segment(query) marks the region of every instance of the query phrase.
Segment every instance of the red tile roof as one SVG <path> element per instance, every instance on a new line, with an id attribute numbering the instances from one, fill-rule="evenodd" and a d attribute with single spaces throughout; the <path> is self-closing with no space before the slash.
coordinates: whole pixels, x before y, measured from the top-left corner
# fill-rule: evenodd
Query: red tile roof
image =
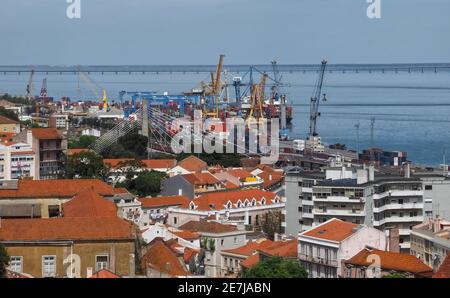
<path id="1" fill-rule="evenodd" d="M 249 177 L 253 177 L 253 175 L 249 172 L 240 168 L 235 168 L 237 169 L 233 169 L 227 170 L 228 173 L 233 176 L 239 179 L 241 179 Z"/>
<path id="2" fill-rule="evenodd" d="M 0 124 L 19 124 L 19 122 L 12 119 L 6 117 L 2 115 L 0 115 Z"/>
<path id="3" fill-rule="evenodd" d="M 185 276 L 188 274 L 184 266 L 174 251 L 161 239 L 157 238 L 150 245 L 148 249 L 141 259 L 141 268 L 145 271 L 149 267 L 157 270 L 160 272 L 168 274 L 172 276 Z"/>
<path id="4" fill-rule="evenodd" d="M 67 154 L 68 156 L 72 156 L 72 155 L 84 152 L 89 152 L 90 150 L 91 149 L 81 148 L 73 148 L 71 149 L 67 149 Z"/>
<path id="5" fill-rule="evenodd" d="M 209 233 L 224 233 L 233 232 L 238 230 L 236 226 L 232 225 L 229 225 L 221 224 L 217 222 L 195 221 L 190 221 L 186 223 L 179 227 L 181 230 L 185 230 L 190 231 L 202 233 L 202 232 Z"/>
<path id="6" fill-rule="evenodd" d="M 41 140 L 43 140 L 62 139 L 63 137 L 61 131 L 58 130 L 54 128 L 34 128 L 32 129 L 31 129 L 33 137 L 34 137 Z"/>
<path id="7" fill-rule="evenodd" d="M 103 269 L 94 273 L 93 274 L 90 278 L 120 278 L 122 277 L 106 269 Z"/>
<path id="8" fill-rule="evenodd" d="M 145 164 L 147 168 L 152 169 L 168 169 L 173 168 L 176 164 L 176 160 L 174 159 L 159 159 L 161 160 L 156 159 L 152 159 L 150 160 L 142 160 L 142 164 L 143 162 Z"/>
<path id="9" fill-rule="evenodd" d="M 198 251 L 188 247 L 187 246 L 184 250 L 183 257 L 184 262 L 187 264 L 188 264 L 195 255 L 198 254 Z"/>
<path id="10" fill-rule="evenodd" d="M 181 176 L 193 185 L 205 185 L 220 184 L 221 182 L 213 175 L 209 172 L 202 172 L 204 173 L 199 173 L 185 174 Z"/>
<path id="11" fill-rule="evenodd" d="M 244 260 L 240 262 L 241 266 L 248 269 L 253 267 L 254 266 L 259 263 L 260 259 L 260 257 L 259 252 L 248 257 Z"/>
<path id="12" fill-rule="evenodd" d="M 82 190 L 72 199 L 64 204 L 63 205 L 63 217 L 117 217 L 117 208 L 115 203 L 106 199 L 105 199 L 96 193 L 93 188 L 87 188 Z"/>
<path id="13" fill-rule="evenodd" d="M 266 247 L 261 247 L 260 252 L 266 255 L 273 256 L 278 256 L 288 258 L 297 258 L 298 256 L 298 244 L 297 239 L 293 239 L 293 240 L 284 241 L 280 241 L 274 242 L 274 244 L 270 246 Z"/>
<path id="14" fill-rule="evenodd" d="M 229 253 L 242 256 L 250 256 L 252 255 L 258 250 L 272 246 L 276 243 L 275 242 L 267 239 L 266 239 L 262 241 L 250 241 L 245 245 L 234 249 L 226 250 L 222 251 L 228 253 Z"/>
<path id="15" fill-rule="evenodd" d="M 192 155 L 188 157 L 179 162 L 178 165 L 179 166 L 191 172 L 199 172 L 202 170 L 207 168 L 207 163 L 198 158 L 193 155 Z"/>
<path id="16" fill-rule="evenodd" d="M 368 261 L 368 257 L 371 255 L 376 255 L 380 257 L 381 264 L 381 269 L 386 270 L 392 270 L 404 272 L 415 273 L 420 273 L 429 272 L 433 270 L 419 259 L 412 255 L 393 252 L 365 248 L 357 254 L 350 259 L 345 261 L 344 263 L 359 266 L 367 266 L 371 265 L 374 261 Z"/>
<path id="17" fill-rule="evenodd" d="M 339 242 L 344 240 L 353 234 L 358 226 L 359 225 L 348 222 L 345 222 L 336 218 L 334 218 L 314 228 L 301 233 L 301 236 L 305 236 L 317 238 L 326 240 L 335 241 Z"/>
<path id="18" fill-rule="evenodd" d="M 45 241 L 68 240 L 128 240 L 133 239 L 133 227 L 131 223 L 116 217 L 85 217 L 81 218 L 75 217 L 61 217 L 59 218 L 51 218 L 45 219 L 41 218 L 35 219 L 2 219 L 0 229 L 0 240 L 5 241 Z"/>
<path id="19" fill-rule="evenodd" d="M 258 189 L 244 189 L 242 190 L 234 190 L 217 192 L 213 192 L 202 195 L 192 201 L 196 206 L 195 210 L 217 210 L 226 209 L 229 201 L 232 203 L 232 208 L 237 208 L 238 201 L 240 200 L 242 205 L 247 200 L 250 207 L 254 198 L 256 201 L 256 206 L 260 206 L 263 198 L 265 199 L 265 204 L 268 205 L 273 204 L 272 200 L 276 199 L 276 194 Z M 189 208 L 189 204 L 183 204 L 180 208 Z"/>
<path id="20" fill-rule="evenodd" d="M 155 197 L 141 198 L 139 200 L 142 204 L 142 208 L 153 208 L 157 207 L 176 206 L 185 204 L 189 204 L 190 200 L 190 199 L 184 196 L 163 196 L 159 197 Z"/>
<path id="21" fill-rule="evenodd" d="M 179 231 L 172 231 L 173 234 L 176 235 L 176 236 L 189 241 L 199 239 L 200 235 L 198 233 L 190 231 L 185 231 L 181 230 Z"/>
<path id="22" fill-rule="evenodd" d="M 257 175 L 259 177 L 263 179 L 264 180 L 263 185 L 262 185 L 264 189 L 267 189 L 273 186 L 274 185 L 282 182 L 284 178 L 284 174 L 282 172 L 274 171 L 268 172 L 270 171 L 265 171 Z"/>
<path id="23" fill-rule="evenodd" d="M 100 180 L 94 179 L 66 179 L 44 180 L 28 180 L 24 179 L 18 181 L 18 189 L 0 189 L 0 199 L 3 198 L 71 198 L 77 194 L 81 190 L 87 188 L 92 188 L 99 194 L 103 196 L 113 196 L 115 192 L 112 186 Z"/>
<path id="24" fill-rule="evenodd" d="M 433 278 L 450 278 L 450 255 L 449 253 L 442 263 L 435 274 L 434 273 Z"/>

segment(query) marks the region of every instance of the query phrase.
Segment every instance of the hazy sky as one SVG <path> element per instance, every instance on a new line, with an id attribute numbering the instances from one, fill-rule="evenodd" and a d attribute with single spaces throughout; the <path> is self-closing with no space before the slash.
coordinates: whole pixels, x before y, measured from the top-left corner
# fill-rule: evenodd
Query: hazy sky
<path id="1" fill-rule="evenodd" d="M 317 63 L 324 56 L 332 63 L 431 62 L 450 62 L 450 0 L 382 0 L 382 20 L 371 20 L 366 16 L 367 0 L 81 0 L 81 20 L 71 20 L 66 17 L 67 0 L 0 0 L 0 65 L 43 64 L 63 65 L 82 64 L 215 64 L 219 53 L 226 53 L 226 62 L 230 64 L 266 63 L 275 57 L 281 63 Z"/>

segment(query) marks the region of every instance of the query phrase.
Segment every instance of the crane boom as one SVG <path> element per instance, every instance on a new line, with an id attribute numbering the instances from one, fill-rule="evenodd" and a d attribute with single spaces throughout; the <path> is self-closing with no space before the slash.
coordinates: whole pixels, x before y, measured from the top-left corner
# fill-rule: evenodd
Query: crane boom
<path id="1" fill-rule="evenodd" d="M 33 89 L 33 78 L 35 71 L 33 70 L 31 70 L 27 86 L 26 87 L 26 96 L 29 101 L 31 101 L 32 97 Z"/>
<path id="2" fill-rule="evenodd" d="M 322 97 L 322 90 L 324 78 L 325 71 L 327 62 L 326 60 L 322 60 L 317 83 L 312 97 L 311 96 L 310 109 L 310 136 L 317 136 L 317 120 L 320 115 L 319 108 L 320 102 L 321 100 L 326 101 L 326 96 L 324 93 Z"/>

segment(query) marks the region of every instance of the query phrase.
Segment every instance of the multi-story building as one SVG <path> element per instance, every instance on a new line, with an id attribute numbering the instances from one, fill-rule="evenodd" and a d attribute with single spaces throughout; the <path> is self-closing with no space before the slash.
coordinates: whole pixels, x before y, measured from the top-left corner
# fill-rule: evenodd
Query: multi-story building
<path id="1" fill-rule="evenodd" d="M 30 130 L 24 130 L 13 138 L 14 141 L 30 144 L 36 155 L 36 167 L 34 177 L 41 180 L 48 179 L 56 179 L 62 175 L 64 169 L 63 164 L 65 153 L 67 149 L 67 142 L 61 132 L 54 128 L 35 128 Z"/>
<path id="2" fill-rule="evenodd" d="M 285 228 L 285 234 L 288 236 L 297 236 L 299 232 L 306 230 L 312 227 L 314 217 L 312 212 L 314 205 L 312 197 L 313 197 L 313 186 L 325 179 L 325 173 L 320 171 L 310 172 L 305 172 L 298 168 L 293 168 L 286 173 L 285 180 L 285 187 L 286 207 L 283 211 L 285 220 L 284 222 Z"/>
<path id="3" fill-rule="evenodd" d="M 64 130 L 68 130 L 69 128 L 69 116 L 66 114 L 52 114 L 49 119 L 49 127 Z"/>
<path id="4" fill-rule="evenodd" d="M 315 227 L 299 234 L 298 241 L 298 255 L 302 265 L 308 272 L 310 276 L 315 278 L 319 277 L 332 278 L 336 278 L 342 276 L 342 262 L 352 257 L 367 246 L 382 250 L 386 250 L 388 246 L 387 238 L 383 232 L 376 229 L 362 225 L 354 224 L 334 218 L 322 223 Z"/>
<path id="5" fill-rule="evenodd" d="M 227 270 L 222 270 L 223 266 L 222 251 L 237 248 L 243 246 L 246 242 L 246 235 L 248 232 L 233 225 L 227 225 L 212 221 L 211 222 L 205 221 L 190 221 L 181 226 L 179 229 L 198 233 L 200 236 L 200 242 L 204 255 L 203 263 L 206 277 L 222 277 L 226 275 Z"/>
<path id="6" fill-rule="evenodd" d="M 445 214 L 450 209 L 447 205 L 450 191 L 450 181 L 443 176 L 418 173 L 411 175 L 409 166 L 405 166 L 404 175 L 376 172 L 372 166 L 359 168 L 354 167 L 348 168 L 342 166 L 338 168 L 328 168 L 323 172 L 310 173 L 299 171 L 288 171 L 285 181 L 286 193 L 286 208 L 285 215 L 286 234 L 292 236 L 309 228 L 308 224 L 315 226 L 333 217 L 355 223 L 363 223 L 383 231 L 398 229 L 399 235 L 399 244 L 401 252 L 408 252 L 410 247 L 409 238 L 412 227 L 422 222 L 433 214 Z M 311 192 L 312 202 L 306 200 Z M 312 209 L 312 215 L 305 212 Z M 427 209 L 429 214 L 424 215 Z M 311 188 L 305 188 L 305 181 L 307 186 Z"/>
<path id="7" fill-rule="evenodd" d="M 411 232 L 411 246 L 410 253 L 420 259 L 436 271 L 450 252 L 450 222 L 439 218 L 434 219 L 429 219 L 425 222 L 414 227 Z"/>
<path id="8" fill-rule="evenodd" d="M 13 142 L 9 143 L 0 144 L 0 180 L 10 180 L 22 178 L 34 178 L 36 163 L 35 154 L 32 149 L 31 146 L 25 143 L 16 143 Z"/>

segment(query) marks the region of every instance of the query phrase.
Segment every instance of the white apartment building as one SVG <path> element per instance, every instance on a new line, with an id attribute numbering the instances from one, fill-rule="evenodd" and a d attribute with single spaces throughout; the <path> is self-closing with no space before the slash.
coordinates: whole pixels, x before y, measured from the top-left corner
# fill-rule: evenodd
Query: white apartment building
<path id="1" fill-rule="evenodd" d="M 20 142 L 18 143 L 0 144 L 0 180 L 11 180 L 18 179 L 24 177 L 34 177 L 36 164 L 35 154 L 32 149 L 31 146 L 25 143 Z"/>
<path id="2" fill-rule="evenodd" d="M 385 233 L 374 228 L 347 222 L 334 218 L 299 234 L 298 241 L 298 253 L 299 259 L 302 265 L 308 272 L 311 278 L 336 278 L 342 276 L 342 262 L 352 257 L 366 247 L 370 247 L 382 250 L 388 250 L 388 242 Z"/>

